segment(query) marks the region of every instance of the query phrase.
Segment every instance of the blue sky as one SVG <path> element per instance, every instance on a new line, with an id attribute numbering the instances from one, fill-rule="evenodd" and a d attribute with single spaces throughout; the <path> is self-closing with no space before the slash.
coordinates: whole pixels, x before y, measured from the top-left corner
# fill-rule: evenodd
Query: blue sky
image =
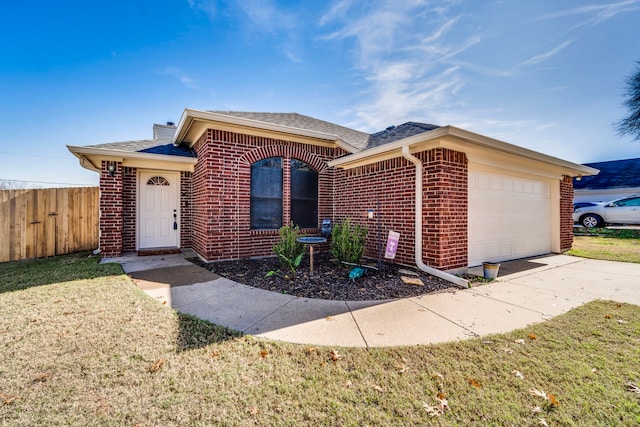
<path id="1" fill-rule="evenodd" d="M 640 59 L 640 0 L 584 2 L 567 0 L 475 1 L 310 1 L 228 0 L 57 2 L 26 0 L 6 3 L 0 16 L 0 179 L 96 185 L 98 174 L 82 169 L 64 145 L 82 145 L 150 138 L 153 123 L 177 122 L 184 108 L 257 111 L 296 112 L 369 132 L 410 121 L 456 126 L 578 163 L 640 157 L 640 142 L 617 136 L 612 124 L 626 115 L 623 102 L 624 82 Z"/>

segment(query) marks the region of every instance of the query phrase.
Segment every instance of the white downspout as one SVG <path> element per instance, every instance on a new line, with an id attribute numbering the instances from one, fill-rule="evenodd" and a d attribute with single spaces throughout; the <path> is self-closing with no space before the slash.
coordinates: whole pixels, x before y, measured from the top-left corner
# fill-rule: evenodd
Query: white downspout
<path id="1" fill-rule="evenodd" d="M 422 259 L 422 231 L 423 227 L 422 214 L 422 199 L 423 189 L 422 182 L 423 166 L 421 161 L 410 153 L 408 146 L 403 146 L 402 151 L 403 157 L 413 163 L 416 167 L 415 192 L 415 261 L 418 268 L 427 273 L 445 280 L 464 288 L 469 288 L 469 281 L 449 273 L 427 266 Z"/>

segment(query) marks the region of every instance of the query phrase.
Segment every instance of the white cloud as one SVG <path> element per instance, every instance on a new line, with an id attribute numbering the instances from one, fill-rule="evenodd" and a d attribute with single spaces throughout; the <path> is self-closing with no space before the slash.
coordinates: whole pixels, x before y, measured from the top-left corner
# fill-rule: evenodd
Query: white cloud
<path id="1" fill-rule="evenodd" d="M 170 76 L 175 78 L 181 83 L 185 86 L 191 89 L 198 89 L 197 82 L 196 80 L 190 77 L 183 71 L 179 68 L 174 66 L 168 66 L 163 68 L 156 71 L 157 74 L 165 76 Z"/>
<path id="2" fill-rule="evenodd" d="M 534 20 L 545 20 L 578 15 L 588 15 L 586 19 L 570 28 L 573 29 L 586 26 L 587 27 L 593 26 L 605 21 L 617 15 L 624 13 L 632 12 L 640 9 L 640 0 L 629 0 L 625 1 L 603 4 L 587 5 L 542 15 Z"/>
<path id="3" fill-rule="evenodd" d="M 554 56 L 567 47 L 573 42 L 571 41 L 565 41 L 558 46 L 544 53 L 536 55 L 518 64 L 516 68 L 540 63 Z"/>
<path id="4" fill-rule="evenodd" d="M 362 101 L 347 113 L 356 118 L 350 125 L 365 130 L 374 131 L 409 120 L 435 120 L 444 117 L 445 112 L 460 105 L 459 91 L 466 83 L 459 66 L 454 64 L 454 58 L 481 41 L 481 37 L 475 32 L 468 36 L 457 32 L 462 16 L 449 10 L 449 3 L 431 6 L 431 2 L 419 0 L 401 2 L 386 0 L 363 3 L 346 0 L 338 0 L 319 21 L 326 33 L 318 39 L 327 42 L 353 43 L 352 53 L 353 67 L 362 77 L 363 90 L 361 94 Z"/>

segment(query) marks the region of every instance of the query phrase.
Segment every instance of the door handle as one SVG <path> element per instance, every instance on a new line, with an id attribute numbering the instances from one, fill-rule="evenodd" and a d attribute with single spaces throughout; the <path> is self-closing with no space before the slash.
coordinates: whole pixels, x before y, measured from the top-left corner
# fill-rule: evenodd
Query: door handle
<path id="1" fill-rule="evenodd" d="M 173 215 L 174 218 L 173 227 L 174 230 L 177 230 L 178 226 L 177 221 L 177 210 L 175 209 L 172 211 L 174 212 Z"/>

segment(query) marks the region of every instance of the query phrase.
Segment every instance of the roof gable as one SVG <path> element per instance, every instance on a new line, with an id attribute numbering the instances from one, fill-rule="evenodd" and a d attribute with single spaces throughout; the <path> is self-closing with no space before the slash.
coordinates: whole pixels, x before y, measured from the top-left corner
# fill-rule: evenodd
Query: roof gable
<path id="1" fill-rule="evenodd" d="M 221 111 L 209 110 L 209 112 L 219 114 L 247 119 L 259 122 L 269 123 L 299 129 L 314 131 L 337 136 L 342 140 L 356 148 L 363 149 L 366 147 L 369 136 L 369 134 L 315 118 L 296 113 L 253 112 L 231 111 Z"/>
<path id="2" fill-rule="evenodd" d="M 580 180 L 574 179 L 574 189 L 578 190 L 624 188 L 631 187 L 640 187 L 640 158 L 592 163 L 587 163 L 584 165 L 600 170 L 599 175 L 587 176 L 583 176 Z"/>

